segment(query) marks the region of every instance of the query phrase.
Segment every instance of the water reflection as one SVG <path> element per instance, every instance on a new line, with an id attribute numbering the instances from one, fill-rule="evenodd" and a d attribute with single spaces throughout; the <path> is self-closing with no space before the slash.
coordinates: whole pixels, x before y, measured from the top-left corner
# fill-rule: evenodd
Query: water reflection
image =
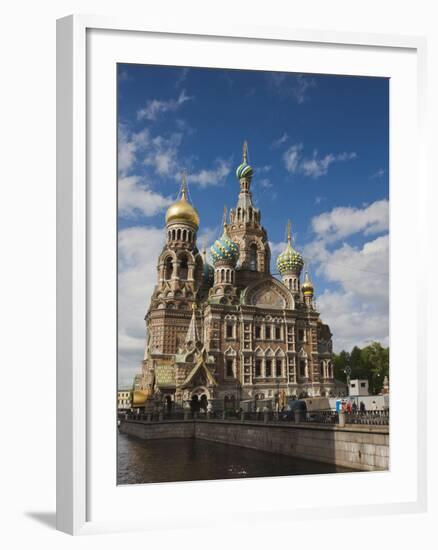
<path id="1" fill-rule="evenodd" d="M 144 441 L 119 432 L 118 441 L 118 484 L 138 484 L 142 483 L 199 480 L 226 479 L 252 477 L 331 473 L 353 471 L 347 468 L 260 451 L 197 439 L 172 439 Z"/>

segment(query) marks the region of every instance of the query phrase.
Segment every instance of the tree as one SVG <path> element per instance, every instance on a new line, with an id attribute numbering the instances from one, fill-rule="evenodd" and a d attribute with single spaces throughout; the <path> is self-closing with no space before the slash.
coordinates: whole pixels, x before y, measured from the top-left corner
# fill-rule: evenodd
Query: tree
<path id="1" fill-rule="evenodd" d="M 346 383 L 346 377 L 345 370 L 346 366 L 350 364 L 350 354 L 343 350 L 339 354 L 333 353 L 334 376 L 335 378 Z"/>
<path id="2" fill-rule="evenodd" d="M 362 350 L 362 355 L 368 376 L 367 377 L 369 381 L 370 390 L 372 394 L 376 394 L 380 392 L 383 386 L 383 383 L 385 376 L 389 376 L 389 348 L 385 348 L 378 342 L 374 342 Z"/>
<path id="3" fill-rule="evenodd" d="M 380 392 L 383 386 L 384 377 L 389 375 L 389 348 L 385 348 L 378 342 L 374 342 L 362 349 L 356 346 L 352 349 L 350 353 L 344 350 L 337 354 L 333 354 L 334 374 L 336 379 L 346 383 L 346 378 L 345 369 L 348 364 L 351 368 L 350 379 L 365 379 L 369 381 L 370 394 L 376 394 Z"/>

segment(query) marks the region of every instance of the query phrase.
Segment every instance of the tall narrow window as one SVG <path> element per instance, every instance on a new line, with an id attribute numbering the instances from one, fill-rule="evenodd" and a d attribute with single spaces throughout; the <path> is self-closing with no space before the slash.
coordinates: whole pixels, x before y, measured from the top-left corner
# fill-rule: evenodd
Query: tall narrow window
<path id="1" fill-rule="evenodd" d="M 226 337 L 229 338 L 233 338 L 233 325 L 231 324 L 227 324 L 226 327 Z"/>
<path id="2" fill-rule="evenodd" d="M 270 326 L 266 326 L 265 329 L 265 335 L 266 339 L 271 339 L 271 328 Z"/>
<path id="3" fill-rule="evenodd" d="M 279 340 L 280 338 L 281 340 L 281 332 L 280 327 L 275 327 L 275 339 Z"/>
<path id="4" fill-rule="evenodd" d="M 233 377 L 234 375 L 233 363 L 233 359 L 227 359 L 226 362 L 226 376 L 229 377 Z"/>
<path id="5" fill-rule="evenodd" d="M 255 375 L 256 377 L 260 377 L 261 375 L 261 362 L 260 360 L 256 360 L 255 363 Z"/>
<path id="6" fill-rule="evenodd" d="M 256 339 L 260 339 L 261 337 L 261 327 L 258 325 L 256 325 L 255 328 L 255 337 Z"/>
<path id="7" fill-rule="evenodd" d="M 180 261 L 179 278 L 183 280 L 186 280 L 188 275 L 188 266 L 187 257 L 185 256 L 183 256 Z"/>
<path id="8" fill-rule="evenodd" d="M 304 360 L 300 360 L 300 375 L 301 377 L 305 377 L 306 375 L 306 361 Z"/>
<path id="9" fill-rule="evenodd" d="M 165 261 L 165 278 L 166 280 L 170 280 L 172 276 L 173 266 L 171 257 L 168 257 Z"/>
<path id="10" fill-rule="evenodd" d="M 272 360 L 268 359 L 266 361 L 265 372 L 266 372 L 265 376 L 267 377 L 271 377 L 272 375 Z"/>
<path id="11" fill-rule="evenodd" d="M 250 268 L 253 272 L 257 270 L 257 245 L 253 243 L 253 244 L 250 245 L 249 254 L 249 264 Z"/>
<path id="12" fill-rule="evenodd" d="M 281 377 L 282 375 L 282 365 L 281 360 L 277 360 L 276 363 L 276 377 Z"/>

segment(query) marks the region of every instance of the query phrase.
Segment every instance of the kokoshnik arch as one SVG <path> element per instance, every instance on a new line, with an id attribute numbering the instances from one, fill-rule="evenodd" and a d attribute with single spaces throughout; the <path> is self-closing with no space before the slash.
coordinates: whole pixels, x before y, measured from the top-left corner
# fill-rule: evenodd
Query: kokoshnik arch
<path id="1" fill-rule="evenodd" d="M 188 200 L 186 181 L 184 175 L 178 200 L 168 208 L 166 215 L 166 242 L 158 259 L 156 284 L 145 319 L 147 339 L 141 375 L 134 395 L 133 407 L 144 406 L 149 399 L 158 399 L 181 406 L 196 398 L 205 409 L 210 402 L 214 408 L 232 404 L 238 399 L 271 399 L 284 404 L 287 396 L 333 396 L 338 388 L 333 375 L 332 350 L 332 335 L 328 326 L 322 322 L 314 302 L 314 287 L 306 271 L 302 283 L 303 257 L 293 248 L 290 224 L 285 249 L 276 259 L 281 282 L 270 273 L 271 254 L 266 230 L 261 224 L 261 211 L 253 205 L 250 189 L 253 171 L 247 160 L 246 142 L 243 149 L 243 160 L 236 170 L 240 188 L 236 207 L 224 214 L 222 235 L 211 247 L 211 265 L 207 262 L 206 251 L 199 252 L 196 242 L 200 221 L 198 213 Z"/>

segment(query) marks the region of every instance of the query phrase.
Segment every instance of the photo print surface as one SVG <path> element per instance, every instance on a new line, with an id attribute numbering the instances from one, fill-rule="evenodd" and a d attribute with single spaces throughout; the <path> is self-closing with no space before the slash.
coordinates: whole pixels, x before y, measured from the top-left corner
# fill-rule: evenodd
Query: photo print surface
<path id="1" fill-rule="evenodd" d="M 386 470 L 389 462 L 389 80 L 384 78 L 124 64 L 117 64 L 118 179 L 118 480 L 119 484 L 165 482 Z"/>

